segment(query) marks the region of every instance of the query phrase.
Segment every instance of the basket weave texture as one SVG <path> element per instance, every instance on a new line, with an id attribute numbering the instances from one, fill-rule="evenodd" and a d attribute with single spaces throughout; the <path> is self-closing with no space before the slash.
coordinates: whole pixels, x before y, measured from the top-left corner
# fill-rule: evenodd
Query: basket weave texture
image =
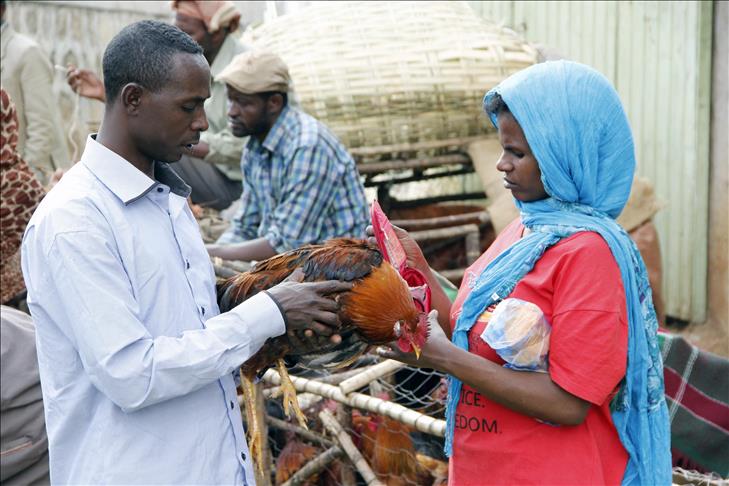
<path id="1" fill-rule="evenodd" d="M 481 19 L 465 2 L 324 2 L 275 19 L 245 33 L 244 40 L 255 48 L 269 49 L 279 54 L 289 67 L 296 94 L 303 109 L 326 124 L 351 149 L 363 147 L 387 147 L 426 143 L 431 148 L 439 141 L 451 141 L 482 135 L 490 129 L 490 124 L 482 113 L 481 102 L 486 91 L 511 74 L 536 62 L 537 51 L 512 32 Z"/>

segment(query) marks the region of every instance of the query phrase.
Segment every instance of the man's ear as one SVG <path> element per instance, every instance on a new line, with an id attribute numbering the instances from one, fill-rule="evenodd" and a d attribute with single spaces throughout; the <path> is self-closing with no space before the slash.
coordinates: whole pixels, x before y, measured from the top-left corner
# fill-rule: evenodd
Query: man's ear
<path id="1" fill-rule="evenodd" d="M 275 93 L 267 98 L 266 102 L 267 104 L 268 112 L 274 114 L 279 114 L 283 109 L 284 104 L 283 97 L 280 93 Z"/>
<path id="2" fill-rule="evenodd" d="M 138 113 L 144 92 L 144 88 L 140 85 L 136 83 L 129 83 L 123 87 L 121 93 L 121 101 L 127 113 L 131 115 Z"/>

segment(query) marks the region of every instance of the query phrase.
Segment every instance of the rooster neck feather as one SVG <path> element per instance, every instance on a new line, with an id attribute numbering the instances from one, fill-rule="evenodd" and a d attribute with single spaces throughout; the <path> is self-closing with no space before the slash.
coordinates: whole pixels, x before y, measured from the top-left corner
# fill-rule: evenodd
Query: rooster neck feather
<path id="1" fill-rule="evenodd" d="M 388 262 L 383 262 L 380 266 L 373 268 L 371 274 L 356 284 L 352 290 L 340 299 L 343 314 L 356 326 L 360 334 L 371 344 L 383 344 L 396 339 L 393 328 L 396 322 L 401 321 L 405 325 L 416 325 L 418 318 L 418 312 L 414 305 L 406 283 L 393 267 Z"/>

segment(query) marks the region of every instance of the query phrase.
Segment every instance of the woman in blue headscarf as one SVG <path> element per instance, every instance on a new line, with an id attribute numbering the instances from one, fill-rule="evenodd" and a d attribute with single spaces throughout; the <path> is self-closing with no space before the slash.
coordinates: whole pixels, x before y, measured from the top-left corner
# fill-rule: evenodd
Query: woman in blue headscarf
<path id="1" fill-rule="evenodd" d="M 431 335 L 418 361 L 393 349 L 381 354 L 420 366 L 438 369 L 448 374 L 446 453 L 450 458 L 449 484 L 671 484 L 670 431 L 664 395 L 662 365 L 656 341 L 657 324 L 644 264 L 632 241 L 615 221 L 628 199 L 635 166 L 632 135 L 618 95 L 607 79 L 596 71 L 578 63 L 559 61 L 538 64 L 515 74 L 487 93 L 483 106 L 498 130 L 503 152 L 497 164 L 520 212 L 520 218 L 507 227 L 481 258 L 467 271 L 453 307 L 438 285 L 417 244 L 400 229 L 398 235 L 408 255 L 409 264 L 425 273 L 433 292 L 433 306 L 439 313 L 440 326 L 431 323 Z M 504 366 L 505 362 L 481 337 L 496 306 L 507 297 L 536 305 L 551 326 L 547 372 L 523 371 Z"/>

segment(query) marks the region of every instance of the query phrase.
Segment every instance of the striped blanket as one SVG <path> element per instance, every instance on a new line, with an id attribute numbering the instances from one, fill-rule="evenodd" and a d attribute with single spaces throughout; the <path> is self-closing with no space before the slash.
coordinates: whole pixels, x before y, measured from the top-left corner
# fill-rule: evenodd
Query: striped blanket
<path id="1" fill-rule="evenodd" d="M 673 465 L 706 473 L 716 472 L 723 477 L 729 477 L 729 360 L 701 350 L 692 345 L 681 336 L 661 332 L 658 337 L 664 363 L 665 392 L 668 405 L 671 424 L 671 440 Z"/>

